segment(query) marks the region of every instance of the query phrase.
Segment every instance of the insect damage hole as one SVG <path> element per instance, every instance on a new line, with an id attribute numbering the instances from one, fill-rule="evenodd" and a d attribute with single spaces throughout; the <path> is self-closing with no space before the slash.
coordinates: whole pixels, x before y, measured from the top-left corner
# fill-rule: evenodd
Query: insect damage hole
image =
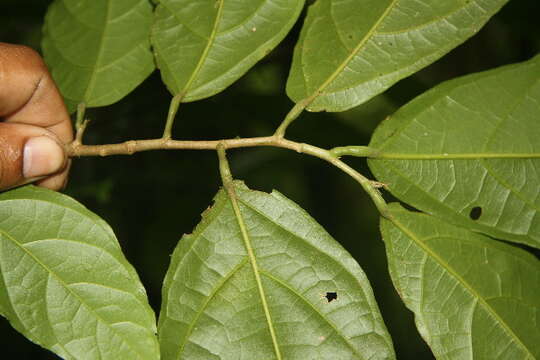
<path id="1" fill-rule="evenodd" d="M 478 220 L 482 214 L 482 208 L 478 206 L 472 208 L 469 214 L 469 217 L 473 220 Z"/>
<path id="2" fill-rule="evenodd" d="M 337 292 L 327 292 L 325 296 L 323 296 L 327 299 L 328 303 L 333 302 L 331 301 L 337 300 Z"/>

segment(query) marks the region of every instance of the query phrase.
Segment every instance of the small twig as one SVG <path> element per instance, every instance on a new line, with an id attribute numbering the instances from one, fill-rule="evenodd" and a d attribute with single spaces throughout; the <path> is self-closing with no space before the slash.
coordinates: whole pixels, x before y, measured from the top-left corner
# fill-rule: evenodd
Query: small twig
<path id="1" fill-rule="evenodd" d="M 223 152 L 228 149 L 248 147 L 265 146 L 284 148 L 317 157 L 328 162 L 351 176 L 359 183 L 372 199 L 380 213 L 386 217 L 390 216 L 387 210 L 387 205 L 385 201 L 376 186 L 377 182 L 370 180 L 333 155 L 330 151 L 308 144 L 291 141 L 275 135 L 267 137 L 241 138 L 217 140 L 205 140 L 197 141 L 162 139 L 164 138 L 145 140 L 133 140 L 118 144 L 96 145 L 82 145 L 74 143 L 67 146 L 66 150 L 69 156 L 95 156 L 128 155 L 138 152 L 153 150 L 219 150 Z"/>
<path id="2" fill-rule="evenodd" d="M 86 107 L 86 104 L 84 103 L 79 103 L 77 107 L 76 117 L 75 128 L 77 132 L 78 132 L 81 126 L 83 126 L 84 119 Z"/>
<path id="3" fill-rule="evenodd" d="M 72 146 L 81 146 L 83 142 L 83 137 L 86 129 L 90 121 L 89 119 L 84 119 L 77 127 L 76 134 L 74 142 L 73 141 Z"/>
<path id="4" fill-rule="evenodd" d="M 74 142 L 66 146 L 67 155 L 73 157 L 90 156 L 130 155 L 138 152 L 154 150 L 216 150 L 218 145 L 222 142 L 227 149 L 232 148 L 260 146 L 276 146 L 277 143 L 275 137 L 259 137 L 255 138 L 232 139 L 218 140 L 203 140 L 199 141 L 181 140 L 174 140 L 163 138 L 143 140 L 132 140 L 121 143 L 101 145 L 84 145 Z"/>
<path id="5" fill-rule="evenodd" d="M 164 131 L 162 138 L 165 139 L 171 139 L 172 129 L 176 115 L 178 111 L 179 106 L 183 97 L 183 94 L 178 94 L 173 97 L 170 104 L 168 114 Z"/>
<path id="6" fill-rule="evenodd" d="M 295 104 L 295 105 L 289 112 L 274 134 L 277 138 L 284 138 L 285 133 L 288 127 L 303 111 L 307 107 L 311 101 L 311 99 L 305 99 Z"/>
<path id="7" fill-rule="evenodd" d="M 343 147 L 336 147 L 330 150 L 331 154 L 336 157 L 348 156 L 363 157 L 371 157 L 378 152 L 374 149 L 367 146 L 345 146 Z"/>

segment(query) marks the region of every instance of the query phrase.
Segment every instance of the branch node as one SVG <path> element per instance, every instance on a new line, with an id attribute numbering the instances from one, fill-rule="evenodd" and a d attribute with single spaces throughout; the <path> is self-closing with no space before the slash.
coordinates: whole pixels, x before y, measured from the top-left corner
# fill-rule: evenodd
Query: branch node
<path id="1" fill-rule="evenodd" d="M 131 155 L 136 152 L 137 148 L 137 141 L 133 140 L 130 140 L 125 143 L 127 151 L 128 154 Z"/>
<path id="2" fill-rule="evenodd" d="M 345 146 L 343 147 L 336 147 L 330 150 L 330 154 L 335 157 L 339 158 L 343 156 L 368 157 L 375 157 L 378 152 L 378 150 L 371 148 L 367 146 Z"/>
<path id="3" fill-rule="evenodd" d="M 382 182 L 371 180 L 371 184 L 374 188 L 378 189 L 383 188 L 386 190 L 388 190 L 388 184 Z"/>

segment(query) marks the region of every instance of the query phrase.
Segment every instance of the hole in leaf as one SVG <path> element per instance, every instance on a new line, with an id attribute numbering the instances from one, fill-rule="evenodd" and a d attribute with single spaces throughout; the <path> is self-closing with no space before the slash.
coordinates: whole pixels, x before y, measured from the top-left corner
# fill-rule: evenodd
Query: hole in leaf
<path id="1" fill-rule="evenodd" d="M 472 220 L 478 220 L 480 217 L 482 213 L 482 208 L 478 206 L 472 208 L 469 215 Z"/>
<path id="2" fill-rule="evenodd" d="M 337 292 L 327 292 L 325 296 L 323 296 L 327 299 L 328 303 L 332 302 L 333 300 L 337 300 Z"/>

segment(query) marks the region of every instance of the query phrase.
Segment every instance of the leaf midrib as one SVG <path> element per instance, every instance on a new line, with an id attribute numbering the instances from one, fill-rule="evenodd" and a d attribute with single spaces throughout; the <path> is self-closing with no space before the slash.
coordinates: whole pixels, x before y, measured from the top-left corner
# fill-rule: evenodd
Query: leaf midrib
<path id="1" fill-rule="evenodd" d="M 339 76 L 343 70 L 353 59 L 364 46 L 371 38 L 374 34 L 379 26 L 389 13 L 392 10 L 399 0 L 392 0 L 392 1 L 381 15 L 362 39 L 359 43 L 340 65 L 337 68 L 323 84 L 322 84 L 307 98 L 306 103 L 310 104 L 320 95 L 321 95 L 325 88 Z M 338 34 L 339 37 L 339 31 Z"/>
<path id="2" fill-rule="evenodd" d="M 192 84 L 195 80 L 199 73 L 203 65 L 206 61 L 206 58 L 214 42 L 217 35 L 219 25 L 221 21 L 224 5 L 225 0 L 216 0 L 219 2 L 219 6 L 217 10 L 215 21 L 213 25 L 212 31 L 209 38 L 205 48 L 192 74 L 183 89 L 179 93 L 180 97 L 185 97 L 188 93 Z"/>
<path id="3" fill-rule="evenodd" d="M 272 224 L 293 236 L 297 239 L 302 241 L 303 243 L 320 252 L 329 258 L 338 263 L 340 263 L 340 260 L 335 258 L 329 254 L 321 251 L 321 250 L 298 234 L 294 233 L 292 230 L 287 228 L 280 224 L 258 209 L 247 202 L 240 198 L 239 197 L 238 201 L 259 215 L 271 222 Z M 353 278 L 357 279 L 357 275 L 353 274 L 348 268 L 343 267 L 342 271 L 344 271 Z"/>
<path id="4" fill-rule="evenodd" d="M 382 151 L 372 157 L 375 159 L 407 160 L 458 160 L 462 159 L 466 160 L 487 159 L 519 159 L 540 158 L 540 153 L 530 152 L 532 153 L 491 153 L 487 152 L 471 153 L 442 153 L 438 154 L 420 153 L 386 153 Z M 527 97 L 531 90 L 540 80 L 531 83 L 523 89 L 523 95 L 518 97 L 510 107 L 506 114 L 497 124 L 486 140 L 482 147 L 484 151 L 498 131 L 501 125 L 506 122 L 514 111 Z M 398 135 L 402 134 L 405 129 L 424 112 L 422 112 L 413 117 L 407 122 L 395 133 L 380 145 L 379 148 L 382 149 L 394 143 L 398 140 Z M 433 103 L 425 109 L 431 109 L 431 106 L 437 105 L 442 97 L 437 97 Z M 451 91 L 453 92 L 462 87 L 470 84 L 466 83 L 458 86 Z M 508 71 L 516 70 L 514 67 Z M 478 82 L 473 83 L 478 86 Z M 485 80 L 483 77 L 480 81 Z"/>
<path id="5" fill-rule="evenodd" d="M 251 210 L 271 223 L 275 226 L 281 229 L 289 234 L 295 238 L 302 241 L 302 243 L 320 252 L 336 263 L 341 263 L 340 259 L 337 259 L 330 254 L 324 252 L 298 234 L 294 233 L 292 230 L 285 227 L 251 204 L 240 197 L 238 197 L 238 201 Z M 343 266 L 341 270 L 345 272 L 354 279 L 358 279 L 358 275 L 353 273 L 349 268 Z M 362 292 L 365 297 L 366 302 L 368 303 L 370 307 L 373 307 L 374 305 L 364 291 L 364 287 L 361 287 Z M 375 333 L 381 336 L 389 347 L 392 348 L 392 344 L 388 342 L 388 338 L 376 332 Z M 261 269 L 261 274 L 268 276 L 269 273 Z M 304 216 L 309 220 L 312 219 L 304 214 L 299 215 Z M 299 294 L 298 296 L 303 299 Z"/>
<path id="6" fill-rule="evenodd" d="M 540 158 L 540 153 L 462 153 L 435 153 L 437 154 L 429 153 L 401 153 L 379 152 L 368 157 L 375 160 L 379 159 L 392 160 L 469 160 L 492 159 L 531 159 Z"/>
<path id="7" fill-rule="evenodd" d="M 88 102 L 88 98 L 90 93 L 92 92 L 95 85 L 98 70 L 104 50 L 104 45 L 103 45 L 107 31 L 108 26 L 109 24 L 112 4 L 114 0 L 109 0 L 107 3 L 105 22 L 100 38 L 99 44 L 100 44 L 93 69 L 91 77 L 88 83 L 88 87 L 87 87 L 83 97 L 83 101 Z"/>
<path id="8" fill-rule="evenodd" d="M 216 88 L 221 87 L 220 83 L 223 78 L 228 78 L 232 74 L 241 72 L 244 65 L 246 61 L 248 61 L 254 57 L 257 57 L 260 53 L 260 49 L 268 48 L 268 45 L 275 41 L 276 38 L 279 37 L 282 31 L 280 31 L 256 48 L 249 52 L 233 66 L 227 69 L 220 75 L 212 79 L 210 79 L 198 84 L 198 86 L 194 89 L 192 89 L 192 93 L 201 92 L 210 87 L 217 82 Z M 192 95 L 188 96 L 186 92 L 186 97 L 190 100 L 200 99 L 200 95 L 195 94 L 195 96 Z M 231 30 L 230 29 L 226 32 L 219 33 L 220 37 L 221 37 Z M 233 28 L 237 28 L 241 27 L 245 23 L 241 23 Z M 290 27 L 291 20 L 288 20 L 286 28 Z M 260 11 L 259 10 L 265 3 L 263 2 L 256 11 Z M 299 11 L 301 8 L 296 7 L 294 11 Z M 256 13 L 254 12 L 250 19 L 255 17 Z M 297 3 L 302 5 L 302 2 Z M 295 20 L 297 18 L 292 18 Z"/>
<path id="9" fill-rule="evenodd" d="M 393 217 L 388 220 L 391 222 L 407 236 L 411 239 L 428 255 L 434 260 L 466 289 L 472 296 L 478 300 L 487 311 L 501 326 L 506 333 L 532 358 L 535 358 L 528 348 L 499 315 L 474 288 L 469 285 L 470 284 L 436 253 L 430 248 L 410 230 L 406 226 L 402 224 L 394 217 Z"/>
<path id="10" fill-rule="evenodd" d="M 225 184 L 224 184 L 226 188 L 233 210 L 236 219 L 245 245 L 249 260 L 252 266 L 253 273 L 256 281 L 259 294 L 271 337 L 274 350 L 277 360 L 283 360 L 277 339 L 273 322 L 262 283 L 256 257 L 251 242 L 239 205 L 234 183 L 230 182 Z"/>

